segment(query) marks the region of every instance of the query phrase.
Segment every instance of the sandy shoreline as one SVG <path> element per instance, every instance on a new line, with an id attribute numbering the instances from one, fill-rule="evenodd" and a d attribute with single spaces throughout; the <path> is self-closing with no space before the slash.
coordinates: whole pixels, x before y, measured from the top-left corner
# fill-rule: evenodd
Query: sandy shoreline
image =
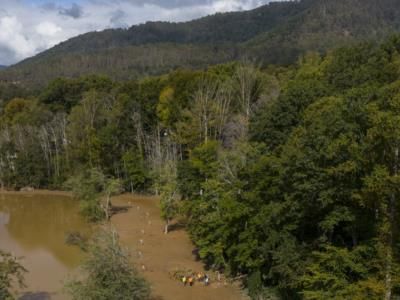
<path id="1" fill-rule="evenodd" d="M 28 195 L 26 196 L 33 195 L 46 195 L 63 196 L 67 196 L 72 197 L 72 193 L 67 191 L 62 191 L 56 190 L 58 191 L 52 190 L 39 190 L 41 189 L 30 191 L 20 191 L 4 190 L 0 189 L 0 195 L 3 194 L 8 195 L 6 194 L 13 195 L 11 194 L 20 195 Z"/>
<path id="2" fill-rule="evenodd" d="M 177 270 L 190 270 L 207 273 L 215 279 L 215 274 L 211 271 L 205 271 L 202 261 L 196 261 L 193 254 L 194 246 L 191 242 L 187 233 L 183 228 L 172 231 L 168 234 L 164 234 L 164 223 L 160 217 L 159 200 L 155 197 L 123 195 L 113 199 L 113 204 L 117 206 L 132 206 L 127 212 L 113 216 L 111 222 L 120 235 L 121 243 L 130 249 L 138 267 L 151 284 L 156 299 L 175 300 L 233 300 L 248 299 L 238 287 L 220 282 L 212 282 L 210 287 L 206 287 L 201 283 L 197 283 L 192 287 L 184 287 L 181 282 L 173 277 L 172 273 Z"/>

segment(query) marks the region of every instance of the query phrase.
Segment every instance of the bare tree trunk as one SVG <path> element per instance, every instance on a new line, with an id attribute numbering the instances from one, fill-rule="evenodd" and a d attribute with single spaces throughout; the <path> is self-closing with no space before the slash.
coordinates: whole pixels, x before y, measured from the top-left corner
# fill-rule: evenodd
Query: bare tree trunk
<path id="1" fill-rule="evenodd" d="M 390 243 L 387 248 L 386 253 L 385 282 L 385 300 L 389 300 L 391 299 L 392 291 L 392 266 L 393 256 L 392 249 Z"/>
<path id="2" fill-rule="evenodd" d="M 108 194 L 106 196 L 106 205 L 104 211 L 105 209 L 106 220 L 109 221 L 111 216 L 110 215 L 110 209 L 112 204 L 111 203 L 111 196 L 112 195 Z"/>
<path id="3" fill-rule="evenodd" d="M 142 155 L 143 155 L 144 151 L 143 142 L 143 135 L 144 137 L 143 131 L 142 120 L 140 112 L 140 110 L 135 112 L 134 112 L 131 118 L 134 124 L 134 126 L 136 130 L 136 142 L 139 150 Z"/>
<path id="4" fill-rule="evenodd" d="M 388 209 L 389 217 L 388 245 L 386 247 L 386 256 L 385 261 L 386 259 L 385 274 L 385 300 L 390 300 L 392 297 L 392 291 L 393 285 L 392 281 L 393 263 L 393 234 L 395 218 L 395 214 L 396 196 L 394 190 L 391 195 Z M 393 176 L 397 176 L 398 174 L 399 149 L 397 146 L 395 149 L 394 157 Z"/>
<path id="5" fill-rule="evenodd" d="M 168 219 L 167 218 L 164 230 L 164 234 L 168 234 L 169 232 L 169 230 L 170 220 Z"/>
<path id="6" fill-rule="evenodd" d="M 238 67 L 234 77 L 235 81 L 235 85 L 237 88 L 238 100 L 241 105 L 243 118 L 242 125 L 242 137 L 247 138 L 249 127 L 251 117 L 253 113 L 253 107 L 257 102 L 262 92 L 262 88 L 257 67 L 248 63 L 244 62 Z"/>

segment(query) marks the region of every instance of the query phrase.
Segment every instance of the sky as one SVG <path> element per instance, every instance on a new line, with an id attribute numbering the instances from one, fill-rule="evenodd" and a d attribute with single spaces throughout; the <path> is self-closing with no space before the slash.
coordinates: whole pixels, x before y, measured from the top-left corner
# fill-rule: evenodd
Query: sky
<path id="1" fill-rule="evenodd" d="M 43 51 L 59 43 L 72 37 L 86 32 L 103 30 L 109 28 L 128 27 L 148 21 L 184 21 L 219 12 L 246 10 L 254 8 L 267 3 L 272 0 L 58 0 L 0 0 L 0 65 L 10 65 Z"/>

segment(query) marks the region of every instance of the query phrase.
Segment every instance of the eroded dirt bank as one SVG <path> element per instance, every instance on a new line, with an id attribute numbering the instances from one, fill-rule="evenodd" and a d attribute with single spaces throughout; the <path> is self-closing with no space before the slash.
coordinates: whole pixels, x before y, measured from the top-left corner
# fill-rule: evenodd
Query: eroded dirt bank
<path id="1" fill-rule="evenodd" d="M 196 271 L 204 271 L 202 262 L 195 261 L 194 255 L 192 254 L 193 246 L 187 234 L 184 230 L 174 230 L 166 236 L 163 232 L 164 225 L 160 217 L 160 212 L 157 199 L 150 197 L 124 195 L 114 199 L 113 204 L 117 206 L 132 206 L 128 211 L 113 216 L 112 221 L 120 236 L 122 243 L 131 249 L 138 266 L 152 285 L 154 296 L 167 300 L 231 300 L 248 299 L 242 293 L 238 287 L 221 283 L 213 282 L 208 288 L 197 282 L 193 287 L 184 286 L 177 280 L 170 274 L 177 269 L 188 269 Z"/>

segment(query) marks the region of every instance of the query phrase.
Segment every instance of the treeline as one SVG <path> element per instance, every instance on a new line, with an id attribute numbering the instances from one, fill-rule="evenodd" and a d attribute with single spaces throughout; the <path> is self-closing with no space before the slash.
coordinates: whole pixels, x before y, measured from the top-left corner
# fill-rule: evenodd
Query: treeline
<path id="1" fill-rule="evenodd" d="M 189 69 L 203 69 L 210 65 L 229 62 L 239 57 L 239 50 L 231 43 L 222 43 L 214 45 L 204 44 L 205 45 L 179 44 L 167 43 L 169 44 L 154 44 L 100 49 L 95 52 L 73 51 L 65 53 L 61 52 L 56 55 L 44 53 L 38 56 L 6 69 L 0 73 L 0 82 L 32 87 L 44 87 L 55 78 L 60 77 L 73 78 L 93 74 L 103 74 L 115 80 L 129 80 L 142 78 L 148 76 L 154 76 L 167 73 L 180 68 Z M 40 68 L 40 74 L 36 73 Z"/>
<path id="2" fill-rule="evenodd" d="M 400 31 L 400 23 L 397 17 L 400 13 L 400 3 L 395 0 L 364 0 L 360 6 L 360 0 L 303 0 L 273 2 L 250 11 L 244 11 L 214 15 L 188 22 L 177 23 L 161 22 L 150 22 L 125 29 L 111 29 L 100 32 L 91 32 L 68 40 L 34 57 L 21 62 L 0 72 L 0 82 L 15 82 L 33 86 L 38 84 L 45 85 L 51 80 L 57 77 L 77 77 L 90 74 L 105 74 L 116 80 L 125 80 L 152 75 L 159 75 L 177 68 L 201 69 L 213 64 L 225 63 L 245 57 L 254 58 L 265 65 L 271 64 L 286 65 L 295 63 L 299 55 L 303 55 L 308 51 L 317 51 L 323 54 L 333 48 L 369 40 L 380 42 L 389 35 Z"/>
<path id="3" fill-rule="evenodd" d="M 220 65 L 204 71 L 176 71 L 164 76 L 126 82 L 116 82 L 104 77 L 94 76 L 77 79 L 57 79 L 37 96 L 11 99 L 3 102 L 1 117 L 0 148 L 0 178 L 4 186 L 18 188 L 25 186 L 60 188 L 68 178 L 89 169 L 101 169 L 106 176 L 120 179 L 126 191 L 143 191 L 161 194 L 161 206 L 167 225 L 178 216 L 185 218 L 188 230 L 200 256 L 209 267 L 220 270 L 233 277 L 243 277 L 253 299 L 272 297 L 287 299 L 392 299 L 399 294 L 399 214 L 400 80 L 400 38 L 393 38 L 378 46 L 363 44 L 356 47 L 339 49 L 324 57 L 314 54 L 305 55 L 296 65 L 286 68 L 261 69 L 248 62 Z"/>

